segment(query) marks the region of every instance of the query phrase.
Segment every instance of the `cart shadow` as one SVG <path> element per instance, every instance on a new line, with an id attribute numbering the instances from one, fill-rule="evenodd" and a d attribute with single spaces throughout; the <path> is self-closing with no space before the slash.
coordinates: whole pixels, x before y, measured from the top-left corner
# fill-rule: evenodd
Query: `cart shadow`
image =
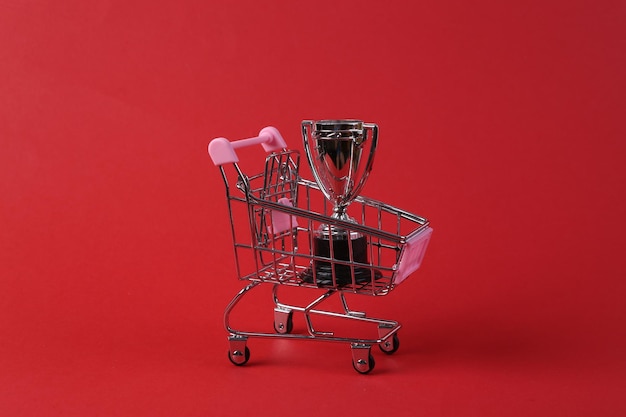
<path id="1" fill-rule="evenodd" d="M 444 369 L 448 367 L 497 368 L 548 366 L 564 352 L 566 342 L 563 338 L 562 330 L 543 323 L 523 323 L 507 321 L 500 317 L 493 318 L 479 314 L 473 317 L 443 317 L 433 320 L 407 323 L 399 333 L 400 346 L 397 352 L 388 355 L 380 351 L 377 345 L 372 346 L 371 350 L 377 364 L 373 373 L 379 375 L 412 372 L 428 369 Z M 270 367 L 279 372 L 320 370 L 351 369 L 351 358 L 350 347 L 343 343 L 318 342 L 280 338 L 256 338 L 250 341 L 253 358 L 244 366 L 254 369 Z M 303 323 L 295 322 L 294 333 L 303 335 L 306 331 Z"/>
<path id="2" fill-rule="evenodd" d="M 545 365 L 563 353 L 564 345 L 559 339 L 559 329 L 549 329 L 545 324 L 534 326 L 507 323 L 486 319 L 466 319 L 443 324 L 433 323 L 427 327 L 423 327 L 413 335 L 410 342 L 405 343 L 402 349 L 404 354 L 413 358 L 411 361 L 421 368 L 432 366 L 440 366 L 442 362 L 451 363 L 464 363 L 476 366 L 525 365 Z"/>

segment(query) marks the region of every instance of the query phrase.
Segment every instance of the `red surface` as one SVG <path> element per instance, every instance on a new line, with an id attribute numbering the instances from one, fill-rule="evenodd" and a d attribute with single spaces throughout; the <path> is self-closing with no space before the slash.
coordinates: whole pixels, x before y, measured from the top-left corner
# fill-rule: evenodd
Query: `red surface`
<path id="1" fill-rule="evenodd" d="M 94 2 L 0 1 L 0 416 L 209 416 L 256 415 L 529 416 L 623 416 L 626 366 L 625 285 L 625 63 L 626 8 L 621 1 L 441 2 L 136 2 L 116 1 Z M 300 148 L 299 123 L 303 118 L 356 117 L 380 124 L 380 150 L 365 194 L 430 217 L 436 230 L 422 269 L 386 298 L 357 297 L 357 306 L 402 321 L 402 348 L 391 358 L 374 351 L 378 364 L 372 375 L 360 376 L 352 370 L 346 345 L 251 340 L 252 359 L 246 367 L 234 368 L 226 359 L 226 335 L 221 326 L 222 309 L 242 284 L 235 280 L 221 180 L 205 152 L 211 137 L 247 138 L 269 123 L 279 128 L 291 147 Z M 241 311 L 267 321 L 267 297 Z"/>

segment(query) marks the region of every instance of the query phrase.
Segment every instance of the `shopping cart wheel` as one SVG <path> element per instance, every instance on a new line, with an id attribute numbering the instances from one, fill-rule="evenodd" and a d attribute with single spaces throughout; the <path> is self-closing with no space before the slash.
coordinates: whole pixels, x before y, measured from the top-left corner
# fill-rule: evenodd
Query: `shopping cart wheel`
<path id="1" fill-rule="evenodd" d="M 228 357 L 231 363 L 235 365 L 239 366 L 243 365 L 247 363 L 250 357 L 250 351 L 246 344 L 247 340 L 247 337 L 235 335 L 231 335 L 229 338 L 229 346 Z"/>
<path id="2" fill-rule="evenodd" d="M 293 328 L 293 311 L 286 311 L 278 309 L 275 309 L 274 320 L 274 328 L 277 333 L 282 334 L 288 334 L 292 332 Z"/>
<path id="3" fill-rule="evenodd" d="M 250 357 L 250 351 L 248 347 L 246 345 L 244 352 L 243 352 L 236 350 L 232 352 L 230 350 L 228 353 L 228 357 L 231 363 L 232 363 L 237 366 L 241 366 L 246 364 L 248 361 Z"/>
<path id="4" fill-rule="evenodd" d="M 356 371 L 362 374 L 366 374 L 373 370 L 375 366 L 375 361 L 370 349 L 370 345 L 358 344 L 352 344 L 353 366 Z"/>
<path id="5" fill-rule="evenodd" d="M 394 353 L 399 349 L 400 343 L 399 338 L 396 333 L 390 338 L 379 344 L 379 349 L 386 354 L 390 355 Z"/>

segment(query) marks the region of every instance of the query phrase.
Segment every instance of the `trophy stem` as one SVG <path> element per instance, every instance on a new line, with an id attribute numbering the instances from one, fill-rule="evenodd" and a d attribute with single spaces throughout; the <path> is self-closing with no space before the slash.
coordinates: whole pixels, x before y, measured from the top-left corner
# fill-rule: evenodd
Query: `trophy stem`
<path id="1" fill-rule="evenodd" d="M 333 213 L 331 217 L 339 220 L 348 221 L 355 221 L 349 217 L 346 212 L 347 206 L 348 205 L 338 205 L 333 208 Z"/>

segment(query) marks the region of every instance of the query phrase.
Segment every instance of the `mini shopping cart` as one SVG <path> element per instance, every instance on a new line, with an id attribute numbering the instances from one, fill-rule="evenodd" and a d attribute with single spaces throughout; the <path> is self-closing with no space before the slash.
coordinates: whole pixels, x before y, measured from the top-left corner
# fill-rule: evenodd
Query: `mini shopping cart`
<path id="1" fill-rule="evenodd" d="M 332 209 L 316 183 L 299 177 L 300 155 L 298 151 L 288 149 L 283 139 L 275 128 L 267 127 L 257 137 L 231 142 L 224 138 L 216 138 L 209 143 L 209 153 L 213 162 L 220 170 L 225 186 L 234 250 L 237 278 L 250 282 L 234 296 L 226 308 L 224 314 L 224 325 L 229 334 L 229 360 L 236 365 L 245 365 L 251 356 L 246 340 L 257 337 L 326 341 L 347 343 L 351 346 L 353 368 L 360 373 L 369 373 L 376 365 L 370 348 L 377 344 L 385 354 L 393 354 L 399 347 L 398 331 L 401 326 L 397 321 L 370 317 L 363 312 L 350 310 L 345 294 L 380 296 L 388 294 L 420 266 L 432 232 L 427 219 L 372 199 L 358 196 L 348 208 L 357 222 L 344 221 L 331 217 Z M 262 284 L 271 284 L 274 309 L 274 328 L 272 332 L 245 331 L 233 328 L 230 323 L 231 312 L 244 297 Z M 323 225 L 340 228 L 364 237 L 367 254 L 367 262 L 355 262 L 352 248 L 347 259 L 316 255 L 313 249 L 315 231 Z M 337 335 L 333 332 L 315 330 L 313 317 L 357 321 L 376 328 L 370 338 L 362 338 Z M 261 144 L 267 154 L 262 172 L 249 176 L 242 171 L 236 149 Z M 280 288 L 286 286 L 307 289 L 313 296 L 311 301 L 302 305 L 293 305 L 282 302 L 278 295 Z M 303 315 L 307 331 L 300 334 L 294 333 L 293 312 Z M 332 272 L 331 279 L 319 277 L 314 266 L 318 263 L 331 266 Z M 339 297 L 341 308 L 324 310 L 321 305 L 334 295 Z"/>

